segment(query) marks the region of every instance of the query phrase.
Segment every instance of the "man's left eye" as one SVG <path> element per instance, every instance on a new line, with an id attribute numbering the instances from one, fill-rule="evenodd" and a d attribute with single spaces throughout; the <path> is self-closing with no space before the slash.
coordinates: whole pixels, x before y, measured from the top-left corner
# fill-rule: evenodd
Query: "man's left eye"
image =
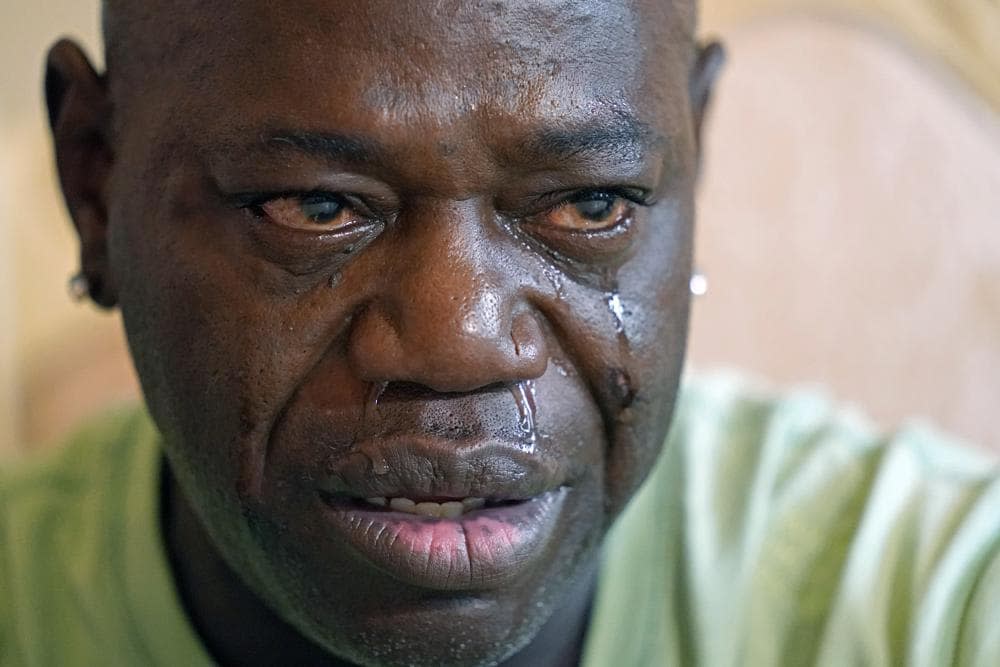
<path id="1" fill-rule="evenodd" d="M 622 197 L 609 193 L 596 192 L 583 194 L 559 205 L 544 214 L 544 220 L 546 224 L 569 231 L 600 231 L 612 228 L 628 217 L 632 207 L 630 202 Z"/>
<path id="2" fill-rule="evenodd" d="M 355 212 L 344 198 L 334 195 L 318 194 L 314 195 L 291 196 L 272 199 L 259 205 L 259 210 L 275 223 L 288 228 L 309 231 L 334 231 L 348 226 L 362 219 L 362 216 Z"/>

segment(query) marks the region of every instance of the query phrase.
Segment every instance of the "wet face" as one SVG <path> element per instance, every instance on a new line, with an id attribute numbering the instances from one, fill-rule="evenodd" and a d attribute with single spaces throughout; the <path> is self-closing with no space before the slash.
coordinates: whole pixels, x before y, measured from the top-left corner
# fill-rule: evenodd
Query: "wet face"
<path id="1" fill-rule="evenodd" d="M 313 2 L 239 2 L 177 14 L 143 48 L 170 54 L 164 65 L 115 80 L 114 160 L 109 162 L 103 287 L 120 306 L 149 408 L 161 431 L 173 474 L 221 554 L 255 592 L 297 629 L 342 658 L 389 664 L 471 664 L 499 659 L 525 643 L 594 561 L 601 538 L 650 468 L 666 432 L 682 363 L 688 307 L 697 114 L 689 95 L 694 52 L 669 2 L 437 2 Z"/>

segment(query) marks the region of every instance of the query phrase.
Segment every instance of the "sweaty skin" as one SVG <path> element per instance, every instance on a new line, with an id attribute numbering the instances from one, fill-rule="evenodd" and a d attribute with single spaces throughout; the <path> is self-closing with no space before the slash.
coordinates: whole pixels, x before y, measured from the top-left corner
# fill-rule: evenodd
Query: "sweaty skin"
<path id="1" fill-rule="evenodd" d="M 398 665 L 574 664 L 579 658 L 602 537 L 651 467 L 669 425 L 686 339 L 698 130 L 720 53 L 692 42 L 693 3 L 682 0 L 538 1 L 305 0 L 293 3 L 111 3 L 107 75 L 98 76 L 76 46 L 62 41 L 51 52 L 46 86 L 63 189 L 81 239 L 81 260 L 96 303 L 120 308 L 148 407 L 162 435 L 166 458 L 164 527 L 178 585 L 195 626 L 220 663 Z M 437 504 L 481 497 L 490 503 L 459 518 L 423 518 L 379 505 L 399 497 Z"/>

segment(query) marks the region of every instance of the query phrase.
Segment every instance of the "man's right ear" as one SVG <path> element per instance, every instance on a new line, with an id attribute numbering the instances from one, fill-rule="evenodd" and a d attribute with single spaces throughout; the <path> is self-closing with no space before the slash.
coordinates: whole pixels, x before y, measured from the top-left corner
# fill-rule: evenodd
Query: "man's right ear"
<path id="1" fill-rule="evenodd" d="M 58 174 L 67 207 L 80 240 L 81 271 L 89 286 L 90 297 L 101 307 L 112 308 L 118 302 L 109 264 L 107 241 L 108 216 L 107 193 L 113 158 L 110 133 L 111 105 L 105 79 L 98 74 L 77 44 L 63 39 L 52 46 L 47 57 L 44 86 L 50 126 L 52 132 Z"/>

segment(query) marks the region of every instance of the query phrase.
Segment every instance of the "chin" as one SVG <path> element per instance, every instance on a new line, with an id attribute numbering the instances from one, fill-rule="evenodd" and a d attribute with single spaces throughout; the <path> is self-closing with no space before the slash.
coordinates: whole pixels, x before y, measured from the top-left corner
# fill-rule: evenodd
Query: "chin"
<path id="1" fill-rule="evenodd" d="M 461 667 L 497 665 L 527 645 L 536 634 L 552 610 L 550 605 L 539 602 L 539 606 L 531 610 L 514 609 L 497 604 L 482 604 L 475 600 L 454 603 L 446 612 L 433 603 L 422 609 L 412 609 L 396 614 L 387 621 L 382 619 L 346 636 L 339 632 L 322 643 L 330 652 L 362 665 L 384 667 Z"/>
<path id="2" fill-rule="evenodd" d="M 261 552 L 270 554 L 266 570 L 273 585 L 260 592 L 290 625 L 335 656 L 366 667 L 461 667 L 498 665 L 527 646 L 570 599 L 578 583 L 587 585 L 599 552 L 600 534 L 595 529 L 573 548 L 553 555 L 546 566 L 505 587 L 484 591 L 447 591 L 423 589 L 399 582 L 386 573 L 372 572 L 366 577 L 356 571 L 350 582 L 340 582 L 335 571 L 311 579 L 302 573 L 317 572 L 315 563 L 303 554 L 289 551 L 287 541 L 280 550 L 270 544 Z"/>
<path id="3" fill-rule="evenodd" d="M 288 600 L 296 609 L 285 615 L 286 620 L 314 642 L 335 656 L 366 667 L 462 667 L 496 665 L 527 646 L 558 606 L 557 601 L 563 591 L 557 590 L 543 589 L 526 601 L 513 594 L 492 596 L 463 594 L 400 595 L 398 600 L 377 603 L 367 602 L 347 608 L 330 609 L 328 603 L 320 607 L 316 600 Z"/>

